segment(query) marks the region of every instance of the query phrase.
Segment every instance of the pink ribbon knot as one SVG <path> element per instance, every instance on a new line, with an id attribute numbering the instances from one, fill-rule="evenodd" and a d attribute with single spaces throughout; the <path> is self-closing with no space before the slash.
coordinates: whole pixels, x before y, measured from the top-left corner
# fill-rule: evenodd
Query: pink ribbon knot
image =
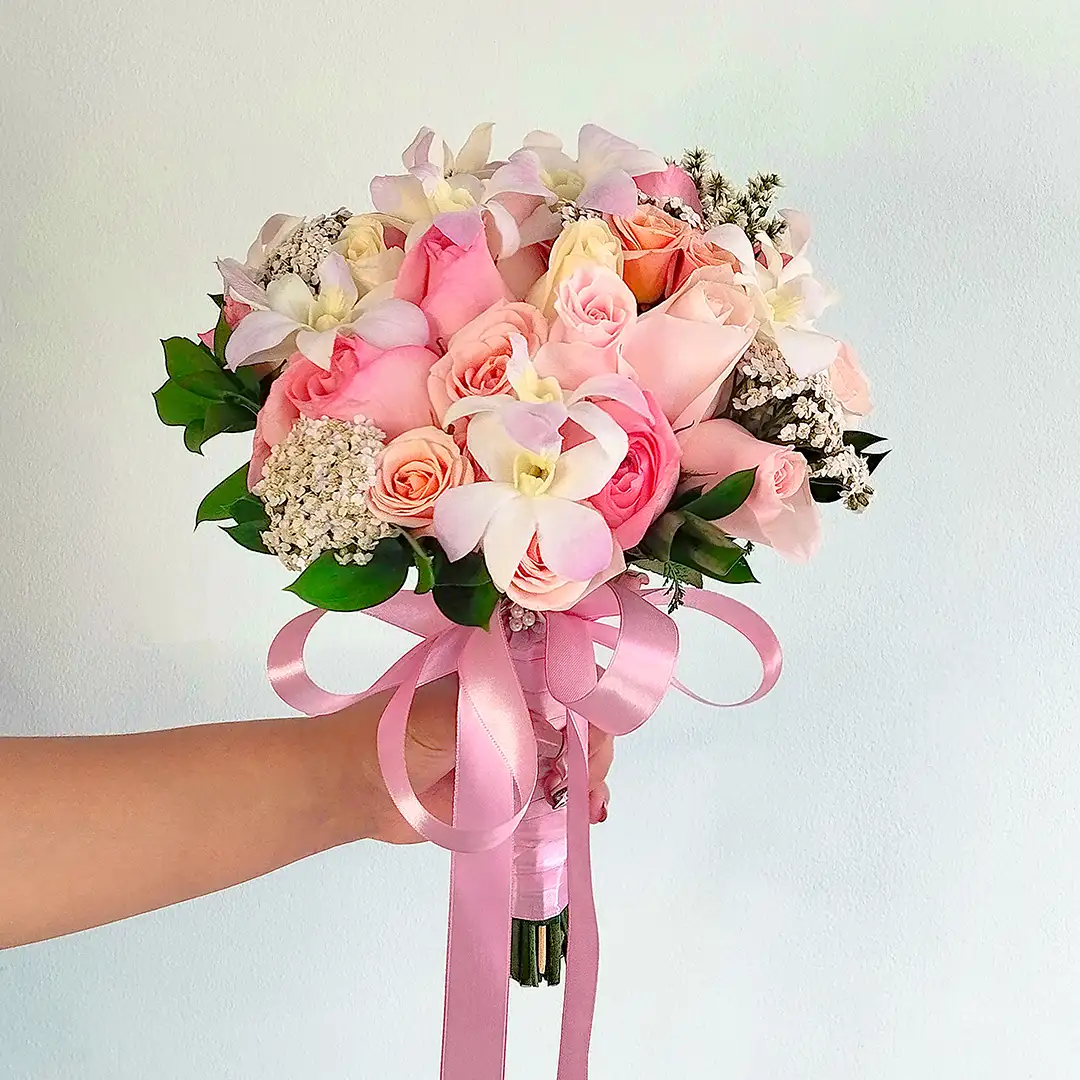
<path id="1" fill-rule="evenodd" d="M 307 716 L 330 712 L 391 688 L 394 692 L 381 718 L 377 738 L 379 763 L 388 791 L 400 813 L 420 835 L 452 852 L 441 1080 L 503 1080 L 505 1073 L 514 835 L 532 803 L 537 784 L 539 751 L 527 699 L 545 688 L 522 687 L 502 619 L 494 618 L 490 631 L 459 626 L 442 616 L 429 596 L 403 592 L 366 614 L 419 635 L 423 639 L 361 695 L 335 695 L 320 688 L 309 678 L 302 658 L 307 635 L 325 612 L 314 609 L 295 618 L 276 635 L 267 657 L 270 681 L 281 699 Z M 660 592 L 638 590 L 638 577 L 627 575 L 596 590 L 568 612 L 547 612 L 542 661 L 546 690 L 565 715 L 544 718 L 565 729 L 567 886 L 572 921 L 567 958 L 558 1080 L 586 1080 L 599 962 L 599 941 L 590 867 L 588 792 L 588 725 L 615 735 L 626 735 L 648 720 L 672 685 L 697 701 L 724 708 L 684 688 L 673 676 L 678 652 L 678 627 L 657 605 L 664 602 Z M 448 824 L 425 809 L 409 780 L 405 755 L 407 721 L 417 687 L 456 671 L 459 683 L 453 819 Z M 689 589 L 683 605 L 731 625 L 756 647 L 764 670 L 760 686 L 738 706 L 761 699 L 776 684 L 782 661 L 780 646 L 769 625 L 748 607 L 725 596 Z M 613 651 L 606 668 L 595 663 L 596 644 Z M 600 621 L 616 617 L 617 627 Z"/>

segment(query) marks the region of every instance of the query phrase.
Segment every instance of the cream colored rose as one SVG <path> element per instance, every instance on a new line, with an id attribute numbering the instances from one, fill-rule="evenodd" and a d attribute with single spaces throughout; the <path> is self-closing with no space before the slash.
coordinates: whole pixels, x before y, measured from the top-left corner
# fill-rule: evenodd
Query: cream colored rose
<path id="1" fill-rule="evenodd" d="M 399 248 L 386 248 L 382 215 L 365 214 L 349 218 L 334 247 L 346 260 L 361 298 L 375 289 L 395 279 L 404 257 L 404 251 Z"/>
<path id="2" fill-rule="evenodd" d="M 530 303 L 541 310 L 550 321 L 554 316 L 554 303 L 559 286 L 582 266 L 597 265 L 609 268 L 621 274 L 623 266 L 623 250 L 619 241 L 605 222 L 598 218 L 583 218 L 565 226 L 552 247 L 547 271 L 534 286 L 528 297 Z"/>

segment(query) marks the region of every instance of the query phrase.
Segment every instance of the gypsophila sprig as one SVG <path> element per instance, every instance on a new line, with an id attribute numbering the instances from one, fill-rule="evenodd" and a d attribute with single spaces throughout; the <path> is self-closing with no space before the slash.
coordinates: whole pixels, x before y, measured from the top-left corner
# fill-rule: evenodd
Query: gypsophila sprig
<path id="1" fill-rule="evenodd" d="M 378 541 L 399 531 L 375 517 L 367 505 L 367 494 L 374 480 L 376 459 L 385 441 L 383 431 L 358 416 L 351 422 L 300 417 L 286 437 L 272 448 L 254 492 L 264 501 L 271 527 L 263 534 L 263 542 L 290 570 L 302 570 L 324 552 L 331 551 L 340 564 L 366 565 Z"/>

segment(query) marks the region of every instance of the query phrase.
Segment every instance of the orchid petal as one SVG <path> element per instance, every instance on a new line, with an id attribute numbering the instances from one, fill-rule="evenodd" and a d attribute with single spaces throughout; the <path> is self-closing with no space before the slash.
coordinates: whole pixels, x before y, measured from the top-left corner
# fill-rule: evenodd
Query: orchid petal
<path id="1" fill-rule="evenodd" d="M 289 316 L 296 323 L 306 325 L 310 316 L 310 310 L 315 298 L 308 284 L 298 274 L 286 274 L 270 282 L 266 291 L 270 308 L 277 313 Z"/>
<path id="2" fill-rule="evenodd" d="M 638 205 L 638 192 L 637 187 L 629 173 L 617 168 L 609 168 L 588 182 L 576 201 L 581 206 L 597 210 L 604 213 L 627 217 L 633 214 Z"/>
<path id="3" fill-rule="evenodd" d="M 489 162 L 491 151 L 493 123 L 485 122 L 476 125 L 454 160 L 454 173 L 475 173 L 480 170 Z"/>
<path id="4" fill-rule="evenodd" d="M 663 170 L 667 165 L 663 157 L 650 151 L 642 150 L 633 143 L 619 137 L 595 124 L 584 124 L 578 133 L 578 158 L 584 170 L 593 171 L 599 168 L 617 168 L 635 176 Z"/>
<path id="5" fill-rule="evenodd" d="M 561 151 L 563 147 L 562 140 L 556 135 L 550 132 L 537 129 L 526 135 L 523 141 L 523 147 L 532 149 L 541 148 Z"/>
<path id="6" fill-rule="evenodd" d="M 323 331 L 316 331 L 305 328 L 299 331 L 296 338 L 297 349 L 304 357 L 324 370 L 330 369 L 334 346 L 337 337 L 340 330 L 348 329 L 345 325 Z"/>
<path id="7" fill-rule="evenodd" d="M 280 345 L 300 328 L 301 324 L 284 314 L 273 311 L 253 311 L 243 318 L 230 335 L 226 348 L 227 367 L 231 370 L 255 361 L 257 354 Z"/>
<path id="8" fill-rule="evenodd" d="M 565 423 L 568 417 L 567 411 L 561 402 L 533 402 L 513 401 L 500 410 L 500 417 L 507 434 L 520 446 L 537 454 L 546 455 L 557 454 L 563 443 L 558 429 Z"/>
<path id="9" fill-rule="evenodd" d="M 736 225 L 728 223 L 714 228 L 705 233 L 704 240 L 710 242 L 734 255 L 739 261 L 741 270 L 744 274 L 753 275 L 756 262 L 751 241 L 743 229 Z"/>
<path id="10" fill-rule="evenodd" d="M 418 306 L 402 299 L 390 296 L 383 299 L 364 310 L 354 324 L 355 333 L 376 348 L 389 349 L 412 345 L 427 346 L 431 336 L 431 330 L 426 316 Z"/>
<path id="11" fill-rule="evenodd" d="M 783 328 L 775 330 L 774 336 L 778 347 L 788 365 L 799 378 L 805 378 L 825 370 L 835 361 L 840 344 L 838 340 L 814 331 Z"/>
<path id="12" fill-rule="evenodd" d="M 413 141 L 402 154 L 402 160 L 404 168 L 411 172 L 416 166 L 429 163 L 431 146 L 435 137 L 434 130 L 424 125 L 419 130 Z"/>
<path id="13" fill-rule="evenodd" d="M 494 253 L 496 260 L 507 258 L 515 253 L 521 247 L 521 236 L 518 224 L 513 215 L 500 203 L 496 201 L 490 201 L 484 205 L 484 210 L 489 216 L 493 234 L 496 241 L 496 249 Z"/>
<path id="14" fill-rule="evenodd" d="M 446 237 L 461 248 L 469 248 L 479 235 L 485 231 L 480 207 L 465 210 L 444 212 L 435 216 L 433 223 Z"/>
<path id="15" fill-rule="evenodd" d="M 420 180 L 414 176 L 408 175 L 375 176 L 371 181 L 370 192 L 372 203 L 376 210 L 407 222 L 426 220 L 430 217 L 429 206 Z"/>
<path id="16" fill-rule="evenodd" d="M 626 431 L 606 411 L 589 401 L 579 401 L 568 410 L 569 418 L 573 420 L 599 442 L 605 453 L 616 462 L 620 462 L 626 455 L 628 447 Z"/>
<path id="17" fill-rule="evenodd" d="M 494 584 L 500 591 L 505 592 L 520 564 L 537 530 L 536 505 L 540 500 L 520 496 L 503 502 L 490 520 L 483 538 L 483 548 L 486 564 Z"/>
<path id="18" fill-rule="evenodd" d="M 590 440 L 563 452 L 557 461 L 554 480 L 546 493 L 552 497 L 576 501 L 590 498 L 602 490 L 626 455 L 628 448 L 628 438 L 620 428 L 621 440 L 609 450 L 599 439 Z M 612 436 L 611 443 L 617 440 Z"/>
<path id="19" fill-rule="evenodd" d="M 615 374 L 605 374 L 590 377 L 580 384 L 568 400 L 570 404 L 590 398 L 604 398 L 620 402 L 646 418 L 652 414 L 642 391 L 634 381 L 625 375 Z"/>
<path id="20" fill-rule="evenodd" d="M 346 306 L 350 308 L 355 305 L 358 299 L 358 290 L 347 260 L 339 252 L 333 251 L 322 259 L 317 268 L 317 274 L 320 286 L 320 291 L 330 289 L 339 290 L 345 298 Z"/>
<path id="21" fill-rule="evenodd" d="M 499 412 L 505 407 L 516 403 L 516 399 L 507 394 L 463 397 L 452 403 L 446 411 L 443 417 L 443 426 L 448 427 L 455 421 L 482 413 Z"/>
<path id="22" fill-rule="evenodd" d="M 495 513 L 509 501 L 521 497 L 510 484 L 481 482 L 448 489 L 441 494 L 435 504 L 433 518 L 433 529 L 439 542 L 450 561 L 456 561 L 476 548 Z"/>
<path id="23" fill-rule="evenodd" d="M 536 372 L 528 353 L 527 341 L 521 334 L 512 333 L 507 336 L 511 347 L 511 355 L 505 366 L 505 372 L 507 380 L 516 393 L 520 396 L 531 373 L 535 382 Z"/>
<path id="24" fill-rule="evenodd" d="M 544 184 L 541 178 L 542 163 L 536 151 L 525 149 L 514 153 L 507 163 L 499 167 L 485 184 L 485 200 L 490 200 L 498 194 L 509 192 L 537 196 L 553 202 L 555 194 Z"/>
<path id="25" fill-rule="evenodd" d="M 534 500 L 538 541 L 543 562 L 555 573 L 574 581 L 587 581 L 602 571 L 610 564 L 613 548 L 613 539 L 609 528 L 600 514 L 590 505 L 549 497 Z"/>
<path id="26" fill-rule="evenodd" d="M 256 239 L 249 248 L 246 261 L 250 267 L 261 266 L 268 252 L 288 238 L 303 221 L 302 217 L 294 215 L 276 214 L 268 218 L 260 230 Z"/>
<path id="27" fill-rule="evenodd" d="M 467 435 L 467 443 L 469 451 L 486 475 L 496 482 L 512 483 L 514 479 L 514 461 L 523 449 L 510 438 L 499 416 L 488 411 L 474 416 L 469 425 Z"/>
<path id="28" fill-rule="evenodd" d="M 239 299 L 258 309 L 267 309 L 270 305 L 265 290 L 256 284 L 242 265 L 236 259 L 218 259 L 217 266 L 227 290 Z"/>
<path id="29" fill-rule="evenodd" d="M 787 224 L 787 228 L 783 237 L 783 250 L 794 256 L 802 255 L 808 246 L 812 233 L 812 228 L 809 215 L 802 211 L 790 208 L 783 208 L 778 212 Z"/>

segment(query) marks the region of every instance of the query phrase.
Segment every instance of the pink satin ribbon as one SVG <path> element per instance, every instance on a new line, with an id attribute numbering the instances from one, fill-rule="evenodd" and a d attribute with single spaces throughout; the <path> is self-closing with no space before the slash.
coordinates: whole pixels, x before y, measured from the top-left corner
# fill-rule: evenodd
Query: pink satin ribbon
<path id="1" fill-rule="evenodd" d="M 366 613 L 417 634 L 423 639 L 367 690 L 357 695 L 330 694 L 310 680 L 303 661 L 304 644 L 323 611 L 311 610 L 291 621 L 276 635 L 267 657 L 270 681 L 282 700 L 308 716 L 333 711 L 387 689 L 394 691 L 380 721 L 377 742 L 380 767 L 389 792 L 400 813 L 419 834 L 452 852 L 441 1080 L 504 1080 L 508 1001 L 513 835 L 528 812 L 537 784 L 538 750 L 529 710 L 501 620 L 494 618 L 490 632 L 461 627 L 442 617 L 429 596 L 403 593 Z M 599 939 L 591 879 L 588 798 L 588 724 L 614 735 L 628 734 L 649 719 L 671 685 L 704 704 L 725 707 L 694 694 L 673 678 L 679 637 L 674 621 L 657 608 L 665 602 L 659 591 L 638 591 L 631 576 L 599 588 L 569 612 L 548 613 L 542 660 L 547 687 L 527 686 L 529 700 L 545 690 L 565 712 L 567 787 L 566 819 L 567 881 L 571 910 L 558 1080 L 586 1080 L 599 962 Z M 405 756 L 407 719 L 416 688 L 456 670 L 459 681 L 454 810 L 450 824 L 427 812 L 409 781 Z M 764 673 L 757 690 L 735 706 L 759 700 L 777 683 L 782 661 L 780 646 L 769 625 L 748 607 L 727 597 L 691 589 L 683 604 L 731 625 L 756 647 Z M 613 650 L 606 669 L 595 664 L 595 644 Z M 617 627 L 598 621 L 617 617 Z"/>

